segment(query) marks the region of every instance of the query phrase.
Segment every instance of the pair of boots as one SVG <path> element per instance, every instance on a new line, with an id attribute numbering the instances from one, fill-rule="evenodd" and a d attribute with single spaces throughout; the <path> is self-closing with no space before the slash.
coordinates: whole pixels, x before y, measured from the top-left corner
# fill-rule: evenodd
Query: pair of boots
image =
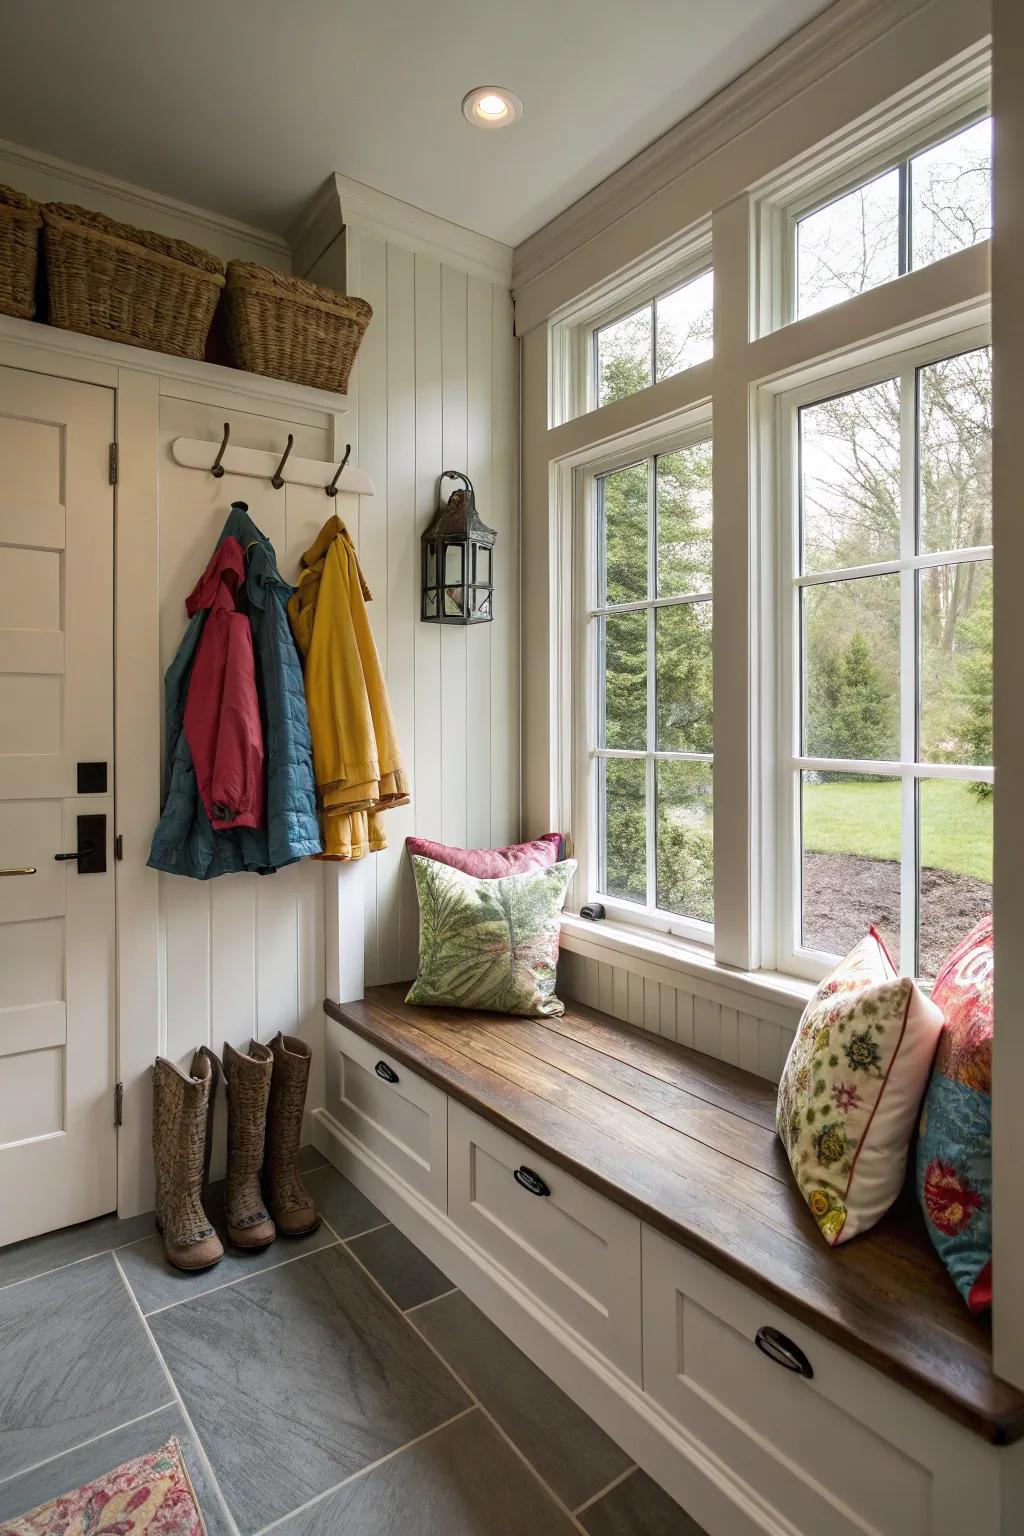
<path id="1" fill-rule="evenodd" d="M 302 1040 L 279 1033 L 268 1047 L 252 1040 L 246 1054 L 225 1043 L 223 1066 L 206 1046 L 195 1051 L 189 1076 L 165 1058 L 157 1058 L 154 1074 L 153 1142 L 156 1190 L 156 1224 L 163 1237 L 167 1260 L 178 1269 L 195 1272 L 212 1266 L 224 1255 L 222 1245 L 202 1206 L 203 1185 L 208 1172 L 217 1074 L 223 1069 L 228 1106 L 228 1134 L 225 1208 L 228 1242 L 247 1251 L 266 1248 L 278 1234 L 301 1237 L 320 1224 L 315 1204 L 302 1182 L 297 1164 L 311 1053 Z"/>

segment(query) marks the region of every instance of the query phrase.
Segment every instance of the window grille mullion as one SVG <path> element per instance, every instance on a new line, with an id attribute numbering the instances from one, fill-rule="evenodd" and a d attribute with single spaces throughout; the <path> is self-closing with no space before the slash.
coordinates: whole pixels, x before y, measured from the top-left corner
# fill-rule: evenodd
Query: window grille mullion
<path id="1" fill-rule="evenodd" d="M 919 670 L 917 628 L 917 597 L 918 575 L 911 565 L 916 552 L 918 538 L 917 441 L 918 423 L 916 370 L 910 369 L 900 375 L 901 563 L 900 582 L 900 754 L 903 764 L 914 763 L 918 757 L 919 713 Z M 904 770 L 901 783 L 900 941 L 901 968 L 907 974 L 917 974 L 918 876 L 917 796 L 913 771 Z"/>
<path id="2" fill-rule="evenodd" d="M 656 607 L 652 604 L 657 595 L 657 457 L 648 459 L 648 515 L 647 522 L 648 544 L 647 674 L 646 842 L 647 908 L 652 912 L 657 905 L 656 794 L 656 769 L 654 755 L 657 743 Z"/>

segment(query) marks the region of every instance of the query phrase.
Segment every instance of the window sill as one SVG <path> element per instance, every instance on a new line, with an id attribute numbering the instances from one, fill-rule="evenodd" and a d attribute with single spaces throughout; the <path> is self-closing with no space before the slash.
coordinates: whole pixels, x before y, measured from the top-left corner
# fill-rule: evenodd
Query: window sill
<path id="1" fill-rule="evenodd" d="M 589 921 L 569 912 L 562 914 L 561 943 L 566 950 L 599 961 L 625 968 L 709 997 L 731 1006 L 767 1017 L 766 1007 L 777 1022 L 793 1024 L 815 990 L 815 983 L 770 971 L 747 972 L 720 964 L 708 949 L 611 920 Z"/>

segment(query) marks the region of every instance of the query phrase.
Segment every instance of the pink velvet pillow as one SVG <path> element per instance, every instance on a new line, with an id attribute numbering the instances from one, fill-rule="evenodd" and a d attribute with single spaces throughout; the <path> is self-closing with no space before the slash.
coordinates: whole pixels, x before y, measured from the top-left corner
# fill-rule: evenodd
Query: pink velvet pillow
<path id="1" fill-rule="evenodd" d="M 495 879 L 553 865 L 561 860 L 564 844 L 563 835 L 549 832 L 537 839 L 497 849 L 463 849 L 416 837 L 406 837 L 406 847 L 410 855 L 418 855 L 441 863 L 480 879 Z"/>

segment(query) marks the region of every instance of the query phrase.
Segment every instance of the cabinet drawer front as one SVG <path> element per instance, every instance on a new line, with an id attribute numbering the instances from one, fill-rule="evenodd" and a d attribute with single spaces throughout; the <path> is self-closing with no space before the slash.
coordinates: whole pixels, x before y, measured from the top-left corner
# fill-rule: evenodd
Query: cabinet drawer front
<path id="1" fill-rule="evenodd" d="M 806 1536 L 930 1536 L 959 1528 L 947 1507 L 960 1501 L 949 1485 L 948 1468 L 958 1464 L 965 1479 L 987 1493 L 993 1476 L 992 1450 L 835 1345 L 648 1226 L 643 1229 L 644 1376 L 646 1391 Z M 786 1365 L 788 1345 L 797 1350 L 789 1365 L 805 1361 L 814 1374 L 809 1379 Z M 758 1349 L 755 1338 L 765 1328 L 776 1332 L 763 1341 L 775 1357 Z M 977 1530 L 989 1528 L 979 1508 Z"/>
<path id="2" fill-rule="evenodd" d="M 455 1101 L 449 1102 L 449 1216 L 495 1260 L 633 1380 L 641 1380 L 640 1299 L 640 1221 Z"/>
<path id="3" fill-rule="evenodd" d="M 447 1099 L 443 1092 L 345 1026 L 329 1020 L 329 1039 L 337 1051 L 338 1076 L 327 1107 L 337 1120 L 362 1144 L 417 1191 L 442 1210 L 446 1207 L 447 1133 Z"/>

